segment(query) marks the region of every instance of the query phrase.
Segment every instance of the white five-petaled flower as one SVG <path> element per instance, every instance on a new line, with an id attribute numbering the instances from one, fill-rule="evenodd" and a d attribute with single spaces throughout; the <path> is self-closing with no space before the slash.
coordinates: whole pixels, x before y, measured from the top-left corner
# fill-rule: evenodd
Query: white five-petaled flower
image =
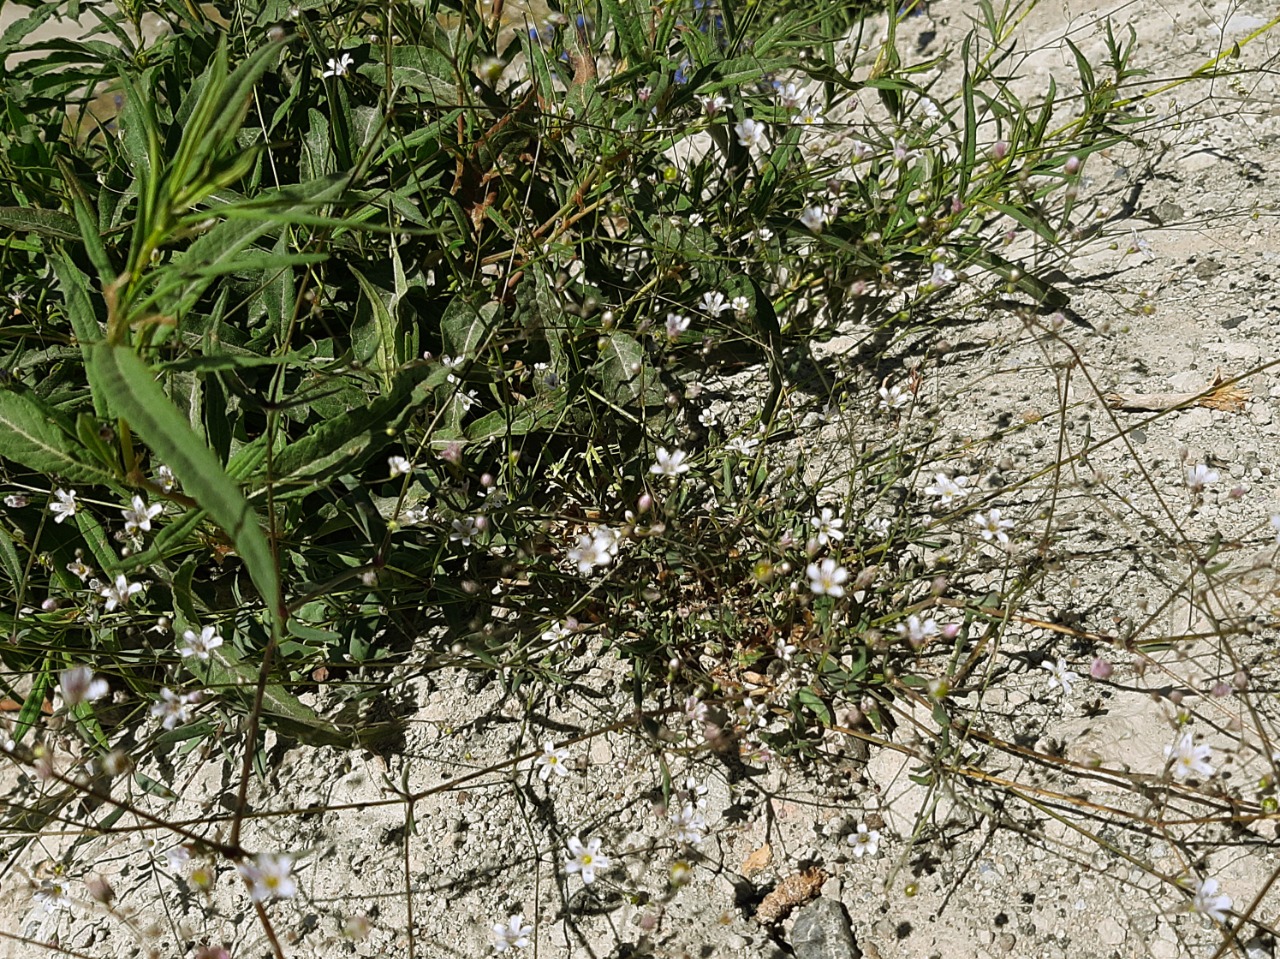
<path id="1" fill-rule="evenodd" d="M 760 445 L 762 439 L 739 434 L 726 441 L 725 450 L 743 457 L 753 456 Z"/>
<path id="2" fill-rule="evenodd" d="M 740 319 L 746 318 L 750 311 L 751 305 L 747 297 L 742 295 L 738 295 L 731 298 L 730 305 L 736 316 Z"/>
<path id="3" fill-rule="evenodd" d="M 775 648 L 775 656 L 784 662 L 790 662 L 794 653 L 796 652 L 797 646 L 787 641 L 786 635 L 777 637 Z"/>
<path id="4" fill-rule="evenodd" d="M 728 100 L 723 96 L 718 94 L 713 96 L 705 96 L 699 97 L 699 101 L 705 113 L 708 118 L 713 118 L 723 112 L 728 105 Z"/>
<path id="5" fill-rule="evenodd" d="M 685 803 L 682 807 L 669 811 L 669 818 L 675 839 L 678 843 L 696 845 L 702 841 L 707 827 L 705 816 L 693 803 Z"/>
<path id="6" fill-rule="evenodd" d="M 179 725 L 188 722 L 191 717 L 191 706 L 200 700 L 200 693 L 179 694 L 164 686 L 161 690 L 161 699 L 151 706 L 151 715 L 161 719 L 162 726 L 166 729 L 173 729 Z"/>
<path id="7" fill-rule="evenodd" d="M 843 584 L 848 580 L 848 571 L 833 559 L 827 558 L 818 563 L 812 563 L 808 565 L 806 572 L 810 582 L 810 589 L 816 595 L 828 595 L 841 598 L 844 594 Z"/>
<path id="8" fill-rule="evenodd" d="M 800 223 L 812 232 L 817 233 L 821 232 L 828 220 L 824 207 L 820 205 L 805 207 L 799 217 Z"/>
<path id="9" fill-rule="evenodd" d="M 601 839 L 597 837 L 589 840 L 585 845 L 576 835 L 567 840 L 568 860 L 565 867 L 569 873 L 580 873 L 585 884 L 591 884 L 596 879 L 596 870 L 606 870 L 611 864 L 610 858 L 600 852 Z"/>
<path id="10" fill-rule="evenodd" d="M 1219 893 L 1220 884 L 1215 878 L 1207 878 L 1197 883 L 1189 907 L 1192 912 L 1205 916 L 1217 923 L 1222 923 L 1226 921 L 1227 913 L 1231 908 L 1232 900 L 1230 896 Z"/>
<path id="11" fill-rule="evenodd" d="M 935 262 L 932 267 L 932 272 L 928 284 L 931 289 L 938 290 L 942 289 L 954 283 L 956 279 L 956 273 L 941 262 Z"/>
<path id="12" fill-rule="evenodd" d="M 880 835 L 877 830 L 870 830 L 864 823 L 858 825 L 856 832 L 849 835 L 847 840 L 856 858 L 861 858 L 865 855 L 875 856 L 878 851 Z"/>
<path id="13" fill-rule="evenodd" d="M 807 98 L 801 90 L 793 83 L 787 83 L 786 85 L 779 88 L 779 99 L 782 106 L 786 109 L 797 109 L 806 102 Z"/>
<path id="14" fill-rule="evenodd" d="M 912 399 L 911 394 L 897 385 L 890 386 L 886 384 L 880 387 L 879 392 L 881 406 L 890 411 L 897 411 L 909 405 Z"/>
<path id="15" fill-rule="evenodd" d="M 354 61 L 350 54 L 343 52 L 339 58 L 328 58 L 326 68 L 322 74 L 322 78 L 337 77 L 342 77 L 346 76 L 350 68 L 354 65 Z"/>
<path id="16" fill-rule="evenodd" d="M 101 677 L 95 678 L 92 669 L 86 666 L 80 666 L 62 671 L 59 676 L 59 689 L 65 703 L 69 706 L 75 706 L 83 702 L 93 701 L 108 695 L 109 689 L 107 681 Z"/>
<path id="17" fill-rule="evenodd" d="M 106 599 L 105 608 L 108 612 L 113 611 L 118 606 L 125 606 L 131 597 L 144 589 L 140 583 L 130 583 L 124 574 L 117 574 L 114 582 L 100 588 L 100 595 Z"/>
<path id="18" fill-rule="evenodd" d="M 567 554 L 568 559 L 577 566 L 580 574 L 584 576 L 590 575 L 595 566 L 608 566 L 616 556 L 618 536 L 615 531 L 607 527 L 599 527 L 593 533 L 580 535 L 576 546 L 570 549 Z"/>
<path id="19" fill-rule="evenodd" d="M 510 916 L 506 923 L 497 923 L 492 927 L 494 938 L 494 949 L 498 952 L 505 952 L 509 949 L 516 948 L 525 948 L 529 946 L 533 927 L 524 924 L 523 914 L 515 914 Z"/>
<path id="20" fill-rule="evenodd" d="M 163 464 L 157 467 L 155 474 L 156 481 L 166 493 L 172 492 L 177 484 L 176 478 L 170 467 Z"/>
<path id="21" fill-rule="evenodd" d="M 843 519 L 835 515 L 833 509 L 824 506 L 819 516 L 811 517 L 810 524 L 815 530 L 815 537 L 819 544 L 826 546 L 832 541 L 840 541 L 843 537 Z"/>
<path id="22" fill-rule="evenodd" d="M 768 147 L 765 128 L 763 124 L 751 118 L 747 118 L 735 124 L 734 128 L 739 144 L 751 150 L 762 150 Z"/>
<path id="23" fill-rule="evenodd" d="M 999 508 L 993 508 L 987 513 L 978 513 L 973 516 L 974 523 L 978 526 L 980 534 L 983 540 L 989 542 L 995 540 L 1002 545 L 1007 545 L 1009 541 L 1008 531 L 1014 527 L 1014 523 L 1010 520 L 1002 518 Z"/>
<path id="24" fill-rule="evenodd" d="M 475 517 L 454 518 L 451 524 L 450 541 L 460 541 L 465 548 L 471 546 L 473 538 L 479 535 L 482 530 L 482 526 Z"/>
<path id="25" fill-rule="evenodd" d="M 213 626 L 204 626 L 198 635 L 192 630 L 183 630 L 183 645 L 179 647 L 180 655 L 184 658 L 193 656 L 198 659 L 207 661 L 210 657 L 210 651 L 222 645 L 224 641 Z"/>
<path id="26" fill-rule="evenodd" d="M 938 635 L 940 631 L 936 622 L 932 617 L 922 621 L 915 614 L 909 616 L 906 623 L 900 623 L 896 628 L 900 636 L 908 641 L 913 647 L 918 649 L 924 646 L 934 637 Z"/>
<path id="27" fill-rule="evenodd" d="M 44 879 L 34 894 L 34 898 L 42 907 L 45 912 L 51 914 L 62 910 L 71 908 L 72 901 L 67 892 L 66 884 L 59 880 Z"/>
<path id="28" fill-rule="evenodd" d="M 730 307 L 724 293 L 717 291 L 710 291 L 703 294 L 698 307 L 705 313 L 714 317 L 718 316 Z"/>
<path id="29" fill-rule="evenodd" d="M 955 500 L 964 498 L 970 492 L 967 488 L 970 478 L 966 476 L 958 476 L 954 480 L 939 472 L 935 477 L 935 483 L 925 488 L 925 493 L 938 498 L 941 506 L 951 506 Z"/>
<path id="30" fill-rule="evenodd" d="M 125 529 L 126 533 L 145 532 L 151 532 L 151 520 L 160 514 L 163 510 L 163 505 L 158 503 L 149 506 L 136 494 L 132 496 L 131 506 L 121 510 L 125 520 Z"/>
<path id="31" fill-rule="evenodd" d="M 570 772 L 565 764 L 569 756 L 568 750 L 564 748 L 557 748 L 551 740 L 543 744 L 543 752 L 535 759 L 535 764 L 539 769 L 538 775 L 543 782 L 547 781 L 553 772 L 559 777 L 566 777 Z"/>
<path id="32" fill-rule="evenodd" d="M 1171 763 L 1171 772 L 1174 779 L 1180 782 L 1195 777 L 1209 778 L 1215 772 L 1208 761 L 1213 751 L 1208 745 L 1195 745 L 1193 734 L 1186 731 L 1175 745 L 1166 746 L 1164 750 L 1165 759 Z"/>
<path id="33" fill-rule="evenodd" d="M 1206 487 L 1219 481 L 1220 477 L 1218 472 L 1205 464 L 1198 464 L 1186 469 L 1185 474 L 1186 485 L 1191 492 L 1195 493 L 1202 492 Z"/>
<path id="34" fill-rule="evenodd" d="M 50 504 L 50 510 L 55 514 L 53 522 L 60 524 L 66 519 L 76 514 L 77 507 L 75 490 L 56 489 L 54 493 L 55 501 Z"/>
<path id="35" fill-rule="evenodd" d="M 405 456 L 389 456 L 388 463 L 391 478 L 395 478 L 413 472 L 413 465 Z"/>
<path id="36" fill-rule="evenodd" d="M 282 853 L 277 854 L 263 853 L 255 856 L 252 862 L 242 862 L 236 867 L 248 885 L 251 897 L 256 902 L 262 902 L 272 898 L 291 898 L 297 893 L 296 883 L 291 874 L 294 859 L 291 855 Z"/>
<path id="37" fill-rule="evenodd" d="M 1055 662 L 1045 661 L 1040 664 L 1043 669 L 1047 670 L 1050 674 L 1047 681 L 1050 690 L 1061 688 L 1063 696 L 1070 696 L 1072 684 L 1079 678 L 1078 674 L 1069 670 L 1064 659 L 1060 658 Z"/>
<path id="38" fill-rule="evenodd" d="M 663 447 L 659 447 L 655 453 L 656 461 L 650 468 L 650 473 L 667 477 L 674 478 L 689 471 L 690 467 L 685 461 L 687 455 L 685 451 L 678 449 L 670 451 Z"/>
<path id="39" fill-rule="evenodd" d="M 680 335 L 687 331 L 691 324 L 691 318 L 685 315 L 676 313 L 667 313 L 665 324 L 667 334 L 670 339 L 678 339 Z"/>

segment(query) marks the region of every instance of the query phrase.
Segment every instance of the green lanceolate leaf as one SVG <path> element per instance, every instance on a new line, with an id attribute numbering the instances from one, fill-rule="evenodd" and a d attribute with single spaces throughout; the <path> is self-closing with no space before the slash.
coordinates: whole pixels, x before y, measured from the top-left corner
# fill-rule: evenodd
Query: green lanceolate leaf
<path id="1" fill-rule="evenodd" d="M 59 252 L 48 257 L 63 294 L 64 308 L 82 352 L 84 363 L 87 369 L 91 345 L 102 338 L 103 330 L 90 293 L 88 279 L 64 252 Z M 104 418 L 107 414 L 106 404 L 90 376 L 89 384 L 93 401 L 95 415 Z"/>
<path id="2" fill-rule="evenodd" d="M 310 745 L 345 745 L 353 741 L 354 734 L 343 733 L 339 728 L 319 717 L 315 712 L 289 693 L 278 682 L 265 685 L 261 714 L 265 725 Z M 252 707 L 259 678 L 258 666 L 242 662 L 235 648 L 225 645 L 211 651 L 209 661 L 200 661 L 193 656 L 187 665 L 206 687 L 217 692 L 224 702 L 247 711 Z"/>
<path id="3" fill-rule="evenodd" d="M 97 342 L 91 354 L 91 367 L 112 408 L 147 442 L 159 459 L 170 467 L 184 489 L 230 537 L 278 627 L 283 617 L 278 572 L 271 548 L 255 514 L 235 482 L 228 476 L 215 456 L 164 393 L 146 364 L 127 346 Z"/>
<path id="4" fill-rule="evenodd" d="M 655 371 L 647 364 L 642 347 L 636 339 L 625 333 L 616 332 L 609 335 L 602 357 L 602 362 L 599 371 L 603 395 L 611 402 L 621 407 L 636 405 L 643 406 L 654 406 L 663 403 L 663 392 Z"/>
<path id="5" fill-rule="evenodd" d="M 80 235 L 77 220 L 61 212 L 29 207 L 0 207 L 0 230 L 9 230 L 22 233 L 28 232 L 63 240 L 80 240 Z"/>
<path id="6" fill-rule="evenodd" d="M 78 483 L 101 485 L 114 484 L 117 479 L 115 474 L 91 462 L 80 447 L 61 426 L 54 411 L 32 393 L 13 390 L 0 391 L 0 456 L 40 473 L 56 475 Z"/>
<path id="7" fill-rule="evenodd" d="M 394 313 L 396 298 L 392 298 L 390 308 L 382 293 L 359 271 L 352 268 L 364 296 L 368 311 L 360 310 L 353 332 L 353 345 L 357 357 L 370 366 L 377 376 L 385 394 L 391 391 L 393 378 L 397 365 L 397 351 L 396 346 L 399 336 L 398 324 Z"/>
<path id="8" fill-rule="evenodd" d="M 431 388 L 443 381 L 445 371 L 437 369 L 434 376 L 427 378 L 425 367 L 406 371 L 398 376 L 391 391 L 379 399 L 321 423 L 300 440 L 287 446 L 274 459 L 272 477 L 277 496 L 304 491 L 341 473 L 351 471 L 391 441 L 389 430 L 393 433 L 411 413 L 431 398 Z"/>

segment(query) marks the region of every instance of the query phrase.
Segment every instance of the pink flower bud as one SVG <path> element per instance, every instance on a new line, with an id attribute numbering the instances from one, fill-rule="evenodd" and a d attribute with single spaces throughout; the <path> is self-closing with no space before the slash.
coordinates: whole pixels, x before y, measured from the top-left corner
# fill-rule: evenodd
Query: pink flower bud
<path id="1" fill-rule="evenodd" d="M 1004 159 L 1008 155 L 1009 149 L 1009 143 L 1004 140 L 998 140 L 992 147 L 991 151 L 994 158 L 998 160 Z"/>
<path id="2" fill-rule="evenodd" d="M 1078 173 L 1082 166 L 1082 162 L 1079 157 L 1071 156 L 1065 162 L 1064 166 L 1065 170 L 1068 175 L 1074 175 Z"/>
<path id="3" fill-rule="evenodd" d="M 1106 680 L 1113 674 L 1113 665 L 1107 660 L 1101 657 L 1095 657 L 1090 666 L 1090 676 L 1096 680 Z"/>

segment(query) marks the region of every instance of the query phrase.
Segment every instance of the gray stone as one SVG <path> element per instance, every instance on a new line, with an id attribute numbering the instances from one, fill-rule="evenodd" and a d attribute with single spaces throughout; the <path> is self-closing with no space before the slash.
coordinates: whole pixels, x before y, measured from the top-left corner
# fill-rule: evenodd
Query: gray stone
<path id="1" fill-rule="evenodd" d="M 796 920 L 791 933 L 791 945 L 797 959 L 861 959 L 861 954 L 857 947 L 852 932 L 850 919 L 842 904 L 832 899 L 819 898 L 798 911 Z"/>

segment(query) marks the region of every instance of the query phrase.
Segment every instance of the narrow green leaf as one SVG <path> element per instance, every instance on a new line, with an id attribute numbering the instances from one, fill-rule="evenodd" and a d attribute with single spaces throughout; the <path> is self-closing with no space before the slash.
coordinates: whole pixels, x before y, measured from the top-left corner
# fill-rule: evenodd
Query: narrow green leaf
<path id="1" fill-rule="evenodd" d="M 391 441 L 387 431 L 397 428 L 414 411 L 430 399 L 432 388 L 444 380 L 444 370 L 438 369 L 428 378 L 425 368 L 420 367 L 402 372 L 389 393 L 369 404 L 323 422 L 311 430 L 300 440 L 285 447 L 274 458 L 272 479 L 278 496 L 298 491 L 354 469 Z"/>
<path id="2" fill-rule="evenodd" d="M 48 256 L 62 291 L 65 311 L 81 350 L 83 361 L 87 369 L 91 344 L 103 338 L 103 325 L 100 321 L 94 306 L 94 301 L 90 294 L 88 278 L 62 250 Z M 107 414 L 106 403 L 90 376 L 88 380 L 96 416 L 104 418 Z"/>
<path id="3" fill-rule="evenodd" d="M 41 713 L 41 709 L 48 692 L 55 684 L 52 658 L 46 657 L 40 669 L 34 676 L 32 686 L 19 711 L 13 734 L 14 743 L 20 743 L 25 736 L 34 726 Z"/>
<path id="4" fill-rule="evenodd" d="M 346 745 L 353 741 L 354 733 L 346 733 L 322 718 L 277 683 L 268 682 L 265 688 L 261 715 L 266 725 L 310 745 Z M 208 689 L 217 691 L 223 702 L 246 711 L 253 706 L 254 695 L 259 679 L 259 667 L 243 662 L 235 648 L 225 644 L 212 651 L 209 660 L 201 661 L 192 657 L 186 664 Z"/>
<path id="5" fill-rule="evenodd" d="M 9 207 L 0 207 L 0 228 L 22 233 L 30 232 L 58 239 L 79 241 L 81 237 L 76 219 L 61 212 L 31 207 Z"/>
<path id="6" fill-rule="evenodd" d="M 153 378 L 152 372 L 128 345 L 113 346 L 103 341 L 94 346 L 90 362 L 113 409 L 126 420 L 176 476 L 184 489 L 229 534 L 278 630 L 283 612 L 277 566 L 267 539 L 257 517 L 236 484 L 224 470 L 214 453 L 203 443 Z"/>
<path id="7" fill-rule="evenodd" d="M 396 303 L 393 295 L 390 310 L 381 292 L 358 270 L 352 267 L 368 308 L 368 314 L 362 317 L 363 310 L 359 310 L 352 331 L 353 347 L 357 356 L 371 367 L 381 382 L 384 395 L 391 391 L 393 378 L 397 367 L 396 344 L 399 338 L 398 325 L 392 310 Z"/>
<path id="8" fill-rule="evenodd" d="M 61 476 L 78 483 L 105 485 L 116 483 L 117 476 L 86 459 L 79 446 L 60 425 L 54 411 L 35 395 L 27 391 L 1 390 L 0 395 L 0 455 L 37 472 Z"/>
<path id="9" fill-rule="evenodd" d="M 57 161 L 62 180 L 69 192 L 75 218 L 79 228 L 79 238 L 85 245 L 86 251 L 94 268 L 99 274 L 99 281 L 104 285 L 114 280 L 116 273 L 102 241 L 98 218 L 90 200 L 69 162 L 58 156 Z"/>

